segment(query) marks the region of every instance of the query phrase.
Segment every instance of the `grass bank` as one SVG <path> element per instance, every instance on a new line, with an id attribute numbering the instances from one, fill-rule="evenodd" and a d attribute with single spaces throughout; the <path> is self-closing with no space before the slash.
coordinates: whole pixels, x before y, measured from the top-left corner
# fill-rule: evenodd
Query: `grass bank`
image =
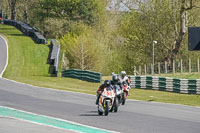
<path id="1" fill-rule="evenodd" d="M 71 91 L 87 93 L 91 94 L 95 94 L 98 87 L 99 87 L 100 83 L 90 83 L 74 79 L 57 77 L 51 77 L 48 73 L 49 69 L 49 65 L 47 64 L 47 60 L 49 52 L 49 49 L 47 45 L 35 44 L 32 39 L 24 35 L 14 27 L 5 25 L 0 25 L 0 33 L 4 35 L 7 38 L 9 47 L 9 62 L 6 70 L 3 77 L 14 80 L 38 86 L 58 89 L 63 90 L 67 90 Z M 151 90 L 132 89 L 129 98 L 134 99 L 149 101 L 153 101 L 169 103 L 174 103 L 188 105 L 196 106 L 200 106 L 200 96 L 196 95 L 179 94 L 175 93 L 166 92 Z M 111 77 L 103 77 L 104 80 Z"/>
<path id="2" fill-rule="evenodd" d="M 174 77 L 174 78 L 182 78 L 182 79 L 200 79 L 200 73 L 191 73 L 191 74 L 190 73 L 183 73 L 183 74 L 177 73 L 177 74 L 162 74 L 162 75 L 160 75 L 160 76 L 162 76 L 162 77 Z M 158 76 L 159 76 L 159 75 Z"/>

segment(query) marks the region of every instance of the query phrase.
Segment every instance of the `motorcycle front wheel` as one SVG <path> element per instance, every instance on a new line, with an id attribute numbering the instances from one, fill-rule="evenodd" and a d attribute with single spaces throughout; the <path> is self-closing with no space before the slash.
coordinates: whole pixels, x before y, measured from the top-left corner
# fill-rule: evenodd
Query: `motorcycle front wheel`
<path id="1" fill-rule="evenodd" d="M 105 108 L 105 116 L 107 116 L 109 112 L 109 102 L 107 100 L 105 104 L 106 105 Z"/>
<path id="2" fill-rule="evenodd" d="M 114 108 L 114 112 L 117 112 L 118 110 L 119 103 L 119 99 L 117 98 L 115 99 Z"/>

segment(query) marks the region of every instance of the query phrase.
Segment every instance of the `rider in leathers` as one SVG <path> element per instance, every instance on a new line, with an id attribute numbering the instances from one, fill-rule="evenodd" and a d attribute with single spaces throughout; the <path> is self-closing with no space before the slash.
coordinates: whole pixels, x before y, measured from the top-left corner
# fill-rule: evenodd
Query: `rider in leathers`
<path id="1" fill-rule="evenodd" d="M 123 83 L 125 81 L 128 85 L 129 87 L 130 85 L 130 81 L 128 77 L 126 76 L 126 72 L 125 71 L 121 71 L 121 73 L 120 82 Z"/>
<path id="2" fill-rule="evenodd" d="M 99 89 L 97 90 L 97 94 L 96 105 L 98 105 L 99 101 L 99 99 L 101 95 L 105 88 L 111 85 L 111 81 L 110 80 L 106 80 L 105 79 L 104 84 L 100 85 Z"/>
<path id="3" fill-rule="evenodd" d="M 115 85 L 119 85 L 119 86 L 122 90 L 122 85 L 120 81 L 120 80 L 116 74 L 113 74 L 112 77 L 111 85 L 114 86 Z"/>

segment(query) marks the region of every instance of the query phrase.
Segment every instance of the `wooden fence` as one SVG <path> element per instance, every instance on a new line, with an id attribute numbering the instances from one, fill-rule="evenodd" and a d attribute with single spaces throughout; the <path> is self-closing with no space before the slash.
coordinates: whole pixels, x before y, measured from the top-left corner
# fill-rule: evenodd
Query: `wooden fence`
<path id="1" fill-rule="evenodd" d="M 186 60 L 179 59 L 181 60 L 175 60 L 171 62 L 158 62 L 154 64 L 154 66 L 151 64 L 146 64 L 142 66 L 134 66 L 134 75 L 146 75 L 163 74 L 168 74 L 185 73 L 200 73 L 200 60 L 198 59 L 194 60 L 190 59 Z"/>

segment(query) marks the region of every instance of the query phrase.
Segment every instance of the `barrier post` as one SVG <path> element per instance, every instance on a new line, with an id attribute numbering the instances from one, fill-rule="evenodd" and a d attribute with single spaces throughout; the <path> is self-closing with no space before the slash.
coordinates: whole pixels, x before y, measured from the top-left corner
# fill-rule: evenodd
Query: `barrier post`
<path id="1" fill-rule="evenodd" d="M 173 74 L 175 74 L 175 60 L 173 60 Z"/>
<path id="2" fill-rule="evenodd" d="M 198 74 L 200 72 L 199 59 L 198 57 L 197 62 Z"/>
<path id="3" fill-rule="evenodd" d="M 165 66 L 165 74 L 167 74 L 167 61 L 164 62 Z"/>
<path id="4" fill-rule="evenodd" d="M 181 70 L 181 75 L 183 72 L 183 67 L 182 64 L 183 66 L 182 60 L 181 58 L 180 66 Z"/>
<path id="5" fill-rule="evenodd" d="M 189 57 L 189 73 L 191 73 L 191 59 Z"/>

